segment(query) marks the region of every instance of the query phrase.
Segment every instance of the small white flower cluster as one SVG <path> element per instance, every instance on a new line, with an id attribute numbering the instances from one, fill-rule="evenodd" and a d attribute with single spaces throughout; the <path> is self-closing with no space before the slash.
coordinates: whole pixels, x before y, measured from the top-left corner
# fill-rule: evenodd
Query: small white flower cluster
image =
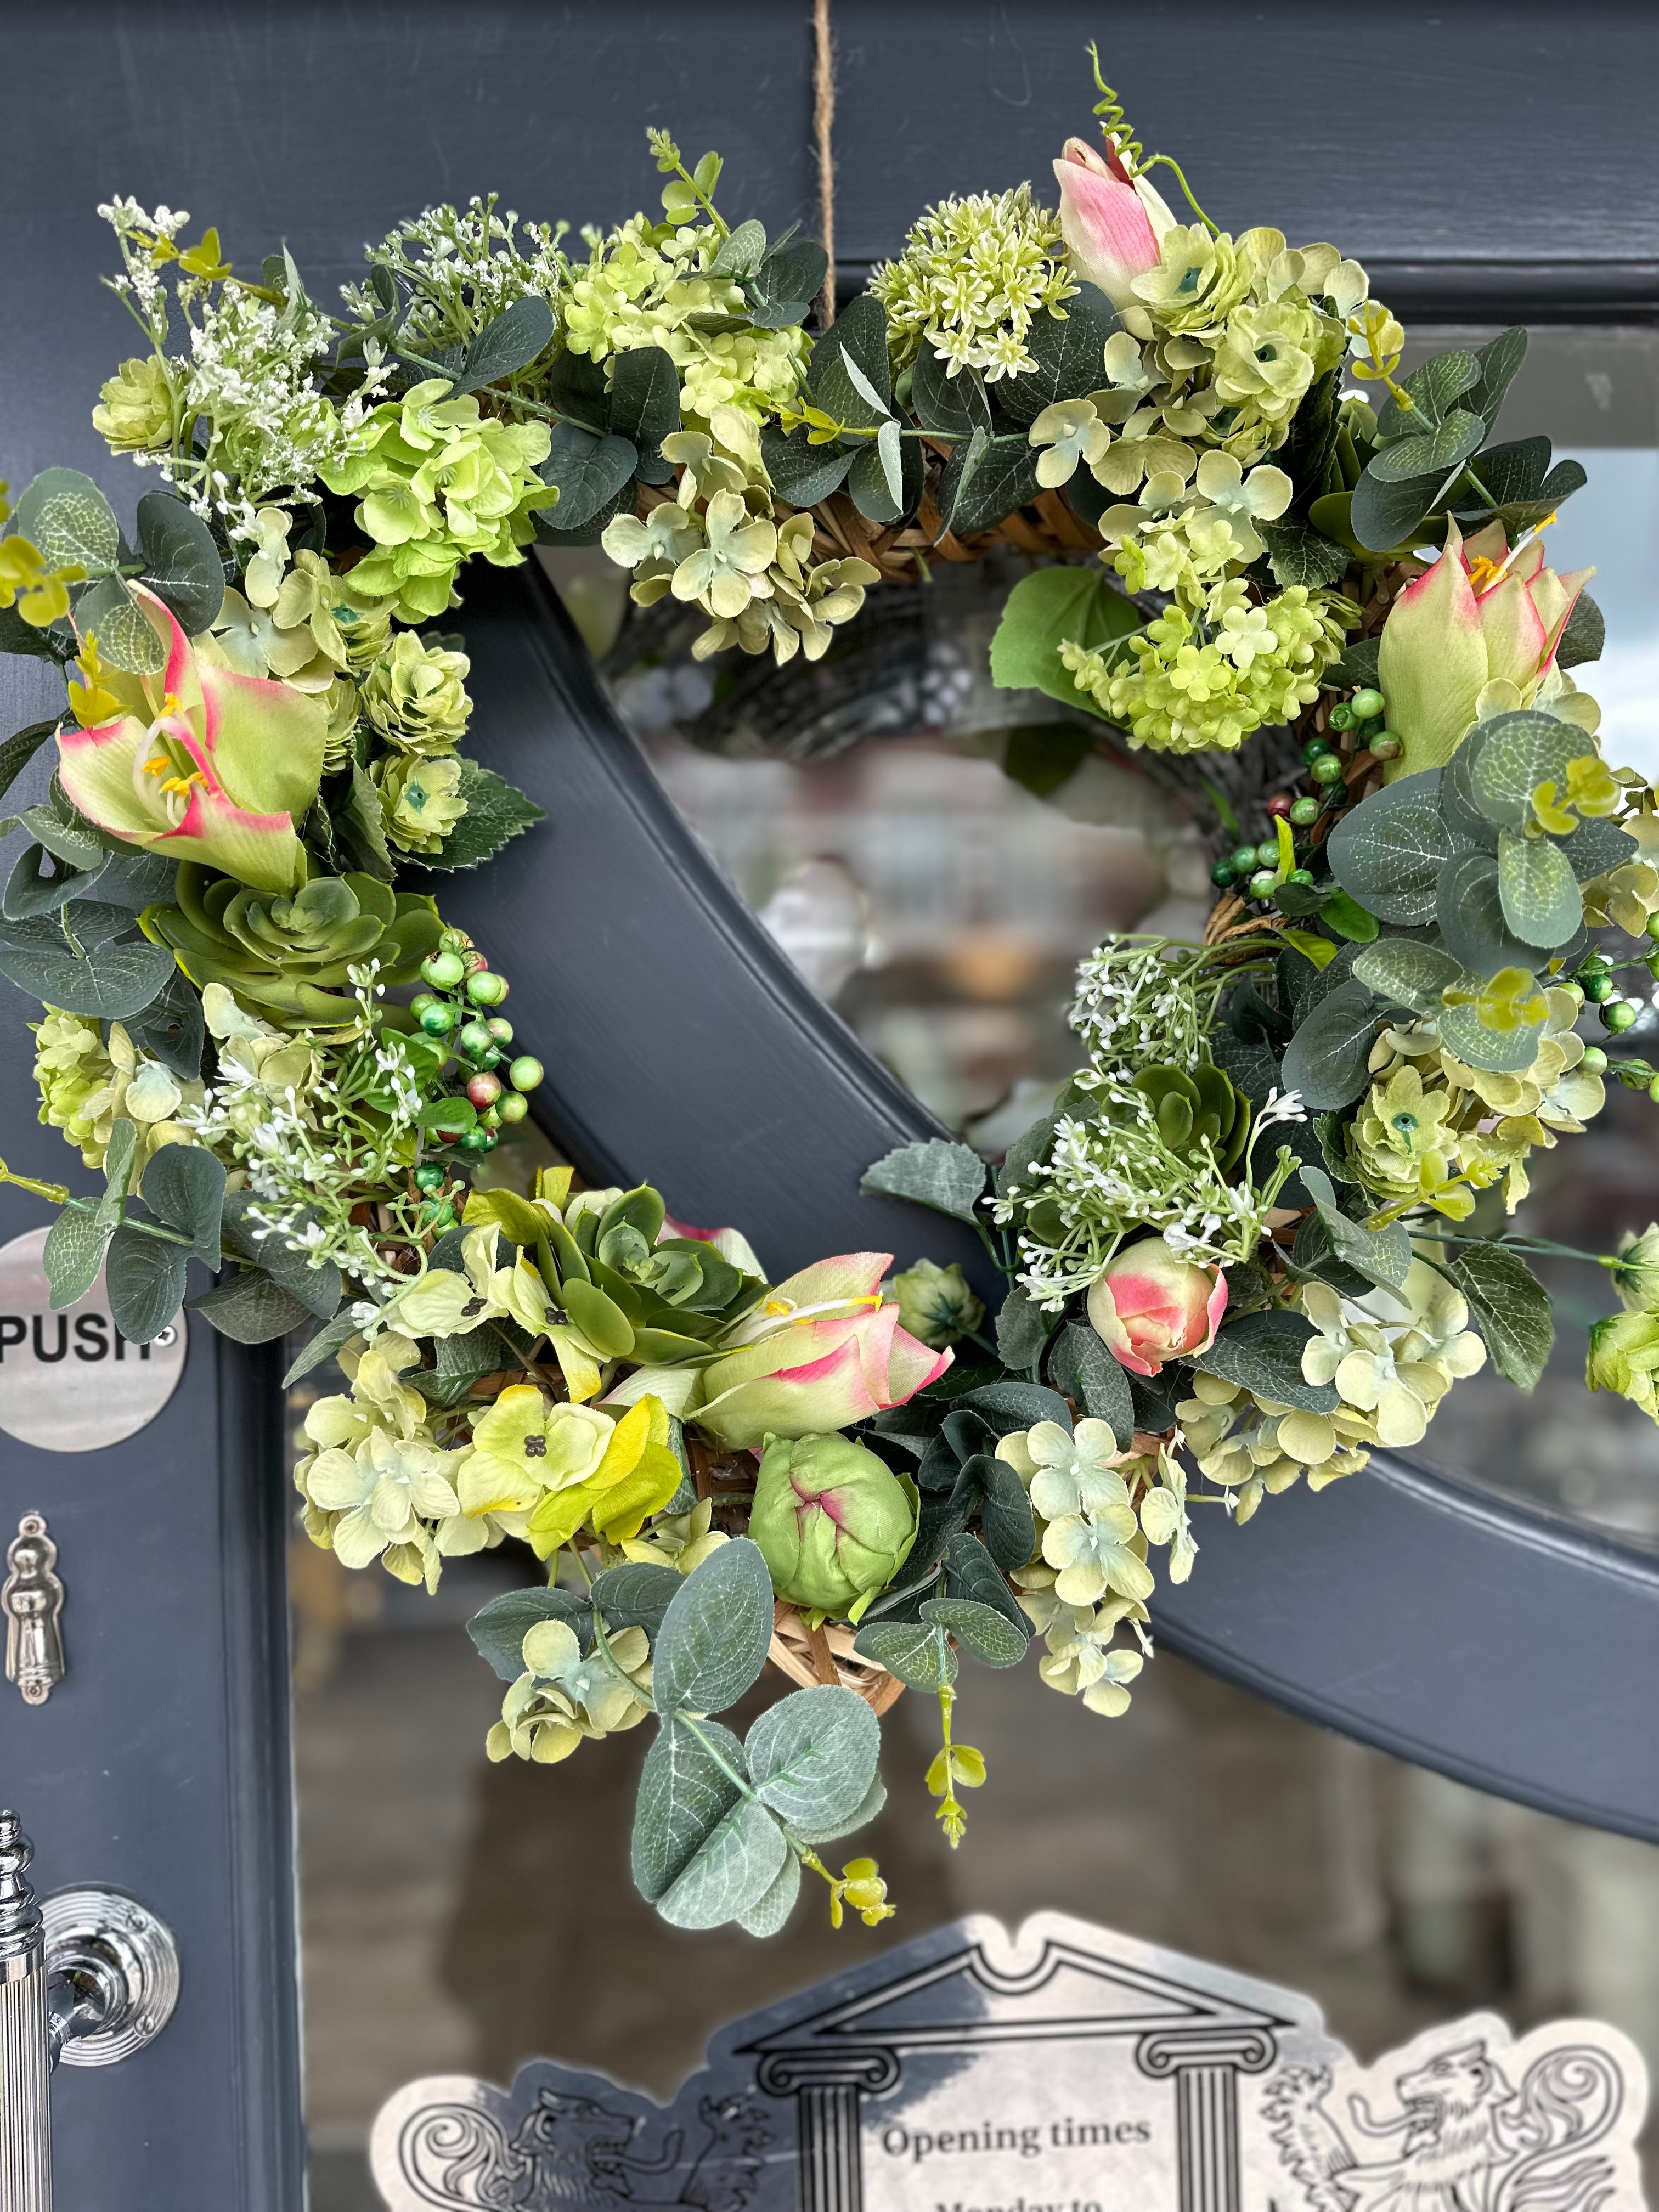
<path id="1" fill-rule="evenodd" d="M 1139 939 L 1127 935 L 1110 939 L 1079 966 L 1076 998 L 1067 1015 L 1071 1026 L 1084 1041 L 1097 1073 L 1130 1078 L 1152 1061 L 1191 1068 L 1206 1056 L 1204 1048 L 1220 985 L 1206 976 L 1195 955 L 1160 939 Z"/>
<path id="2" fill-rule="evenodd" d="M 558 316 L 560 299 L 571 280 L 571 264 L 561 245 L 568 223 L 524 222 L 514 209 L 497 213 L 497 194 L 471 197 L 464 211 L 449 204 L 431 207 L 398 225 L 379 246 L 364 246 L 370 266 L 386 269 L 410 294 L 403 333 L 410 342 L 444 347 L 465 343 L 508 307 L 526 296 L 542 297 Z M 383 307 L 367 283 L 343 286 L 341 296 L 351 315 L 363 322 L 373 322 Z"/>

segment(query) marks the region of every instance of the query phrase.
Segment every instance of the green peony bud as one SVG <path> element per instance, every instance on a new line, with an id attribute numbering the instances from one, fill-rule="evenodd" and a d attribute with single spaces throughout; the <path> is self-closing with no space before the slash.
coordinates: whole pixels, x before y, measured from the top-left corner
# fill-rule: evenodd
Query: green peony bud
<path id="1" fill-rule="evenodd" d="M 1659 1316 L 1641 1311 L 1620 1313 L 1595 1322 L 1589 1329 L 1585 1382 L 1590 1390 L 1608 1389 L 1626 1397 L 1653 1419 L 1659 1422 L 1659 1396 L 1656 1393 L 1656 1378 L 1659 1375 Z"/>
<path id="2" fill-rule="evenodd" d="M 464 686 L 471 665 L 465 653 L 427 645 L 410 631 L 399 632 L 390 650 L 376 659 L 362 680 L 362 708 L 368 720 L 388 742 L 410 753 L 429 756 L 453 750 L 465 733 L 472 702 Z"/>
<path id="3" fill-rule="evenodd" d="M 791 1439 L 767 1437 L 748 1531 L 762 1552 L 778 1595 L 811 1612 L 858 1620 L 872 1599 L 894 1578 L 914 1543 L 918 1524 L 919 1493 L 911 1480 L 890 1470 L 873 1452 L 838 1433 Z"/>
<path id="4" fill-rule="evenodd" d="M 382 758 L 371 772 L 380 789 L 384 824 L 390 843 L 408 853 L 435 853 L 467 810 L 467 800 L 460 794 L 461 763 L 453 757 L 434 759 L 396 756 Z"/>
<path id="5" fill-rule="evenodd" d="M 985 1318 L 985 1307 L 969 1285 L 959 1264 L 941 1267 L 924 1258 L 893 1279 L 902 1326 L 914 1336 L 933 1349 L 943 1350 L 980 1327 Z"/>
<path id="6" fill-rule="evenodd" d="M 392 607 L 390 600 L 351 594 L 349 578 L 338 582 L 331 611 L 344 646 L 348 667 L 359 673 L 378 659 L 392 642 Z"/>
<path id="7" fill-rule="evenodd" d="M 163 449 L 173 444 L 178 405 L 166 362 L 157 356 L 129 359 L 101 388 L 101 404 L 93 410 L 92 423 L 114 453 Z"/>

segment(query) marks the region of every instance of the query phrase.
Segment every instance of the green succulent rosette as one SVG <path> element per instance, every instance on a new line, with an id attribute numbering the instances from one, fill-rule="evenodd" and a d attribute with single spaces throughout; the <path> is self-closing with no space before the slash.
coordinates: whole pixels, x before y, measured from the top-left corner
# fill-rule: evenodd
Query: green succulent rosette
<path id="1" fill-rule="evenodd" d="M 199 990 L 216 982 L 224 985 L 244 1007 L 284 1028 L 326 1028 L 356 1020 L 357 1002 L 349 995 L 350 971 L 371 961 L 378 963 L 378 982 L 396 985 L 415 981 L 421 961 L 437 948 L 441 924 L 431 898 L 395 891 L 366 873 L 314 878 L 289 896 L 258 891 L 188 862 L 179 867 L 174 902 L 150 906 L 140 917 L 140 926 L 152 942 L 172 949 L 179 967 Z"/>

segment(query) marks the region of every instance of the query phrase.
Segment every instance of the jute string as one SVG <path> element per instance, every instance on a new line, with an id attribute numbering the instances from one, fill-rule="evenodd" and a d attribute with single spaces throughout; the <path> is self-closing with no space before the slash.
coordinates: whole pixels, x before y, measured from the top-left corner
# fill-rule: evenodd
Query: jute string
<path id="1" fill-rule="evenodd" d="M 836 268 L 834 229 L 835 180 L 833 141 L 836 93 L 833 46 L 830 16 L 830 0 L 813 0 L 814 57 L 814 94 L 813 123 L 817 154 L 822 240 L 829 261 L 819 306 L 820 329 L 827 329 L 835 320 L 836 304 Z"/>

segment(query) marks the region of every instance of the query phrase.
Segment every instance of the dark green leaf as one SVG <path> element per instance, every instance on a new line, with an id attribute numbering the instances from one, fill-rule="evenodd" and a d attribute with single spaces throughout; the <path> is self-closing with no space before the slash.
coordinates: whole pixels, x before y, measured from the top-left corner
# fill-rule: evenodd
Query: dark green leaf
<path id="1" fill-rule="evenodd" d="M 896 423 L 884 424 L 881 441 L 865 443 L 854 457 L 846 478 L 847 493 L 862 516 L 883 527 L 890 526 L 914 514 L 921 501 L 925 478 L 925 464 L 920 446 L 914 441 L 902 441 L 896 455 L 891 449 L 898 437 Z M 889 462 L 896 464 L 899 479 L 899 496 L 894 496 L 890 480 Z"/>
<path id="2" fill-rule="evenodd" d="M 807 430 L 803 427 L 783 437 L 773 428 L 763 433 L 762 458 L 778 497 L 797 510 L 813 507 L 837 489 L 851 468 L 855 455 L 851 448 L 836 444 L 812 446 Z"/>
<path id="3" fill-rule="evenodd" d="M 1051 1379 L 1090 1418 L 1104 1421 L 1111 1428 L 1118 1449 L 1127 1449 L 1134 1425 L 1133 1404 L 1125 1370 L 1109 1352 L 1092 1328 L 1074 1321 L 1063 1328 L 1048 1361 Z"/>
<path id="4" fill-rule="evenodd" d="M 749 278 L 757 272 L 766 252 L 767 237 L 763 224 L 752 217 L 738 224 L 723 240 L 709 268 L 709 275 L 739 280 Z"/>
<path id="5" fill-rule="evenodd" d="M 1004 774 L 1037 797 L 1048 798 L 1071 776 L 1095 749 L 1094 736 L 1086 726 L 1056 721 L 1044 724 L 1016 726 L 1007 732 L 1003 760 Z"/>
<path id="6" fill-rule="evenodd" d="M 1509 503 L 1536 498 L 1551 463 L 1553 449 L 1549 437 L 1540 435 L 1487 447 L 1481 456 L 1478 473 L 1481 485 L 1491 496 L 1490 501 L 1480 501 L 1471 491 L 1467 507 L 1462 493 L 1455 503 L 1458 513 L 1481 514 L 1501 508 Z"/>
<path id="7" fill-rule="evenodd" d="M 982 385 L 973 373 L 966 370 L 952 374 L 931 346 L 925 344 L 911 369 L 910 404 L 921 428 L 943 438 L 968 440 L 977 427 L 990 435 L 992 426 L 991 410 Z"/>
<path id="8" fill-rule="evenodd" d="M 143 1189 L 145 1203 L 161 1219 L 191 1239 L 191 1255 L 215 1271 L 221 1266 L 221 1216 L 227 1178 L 224 1166 L 213 1153 L 196 1146 L 166 1145 L 151 1158 L 143 1174 Z"/>
<path id="9" fill-rule="evenodd" d="M 163 855 L 130 848 L 109 854 L 99 876 L 97 887 L 99 900 L 136 914 L 149 905 L 171 901 L 176 880 L 177 862 Z"/>
<path id="10" fill-rule="evenodd" d="M 1482 364 L 1476 356 L 1460 348 L 1434 356 L 1406 378 L 1403 389 L 1414 404 L 1406 410 L 1390 396 L 1379 412 L 1376 436 L 1381 446 L 1437 428 L 1461 398 L 1481 381 Z"/>
<path id="11" fill-rule="evenodd" d="M 1335 1256 L 1377 1285 L 1398 1291 L 1403 1288 L 1413 1259 L 1411 1240 L 1406 1230 L 1396 1222 L 1376 1232 L 1351 1219 L 1338 1205 L 1330 1179 L 1320 1169 L 1304 1164 L 1300 1176 L 1315 1203 Z"/>
<path id="12" fill-rule="evenodd" d="M 1553 1343 L 1554 1326 L 1548 1296 L 1525 1261 L 1518 1255 L 1493 1243 L 1453 1249 L 1451 1255 L 1436 1258 L 1433 1263 L 1463 1295 L 1489 1349 L 1496 1371 L 1524 1390 L 1530 1393 L 1541 1376 Z"/>
<path id="13" fill-rule="evenodd" d="M 1475 357 L 1480 374 L 1468 389 L 1463 404 L 1484 418 L 1488 432 L 1496 423 L 1506 392 L 1526 356 L 1528 333 L 1521 326 L 1510 326 L 1478 349 Z"/>
<path id="14" fill-rule="evenodd" d="M 599 436 L 568 420 L 554 425 L 550 452 L 539 471 L 544 482 L 557 486 L 560 497 L 550 519 L 556 529 L 565 533 L 592 523 L 634 476 L 640 455 L 631 439 L 608 433 Z"/>
<path id="15" fill-rule="evenodd" d="M 283 1389 L 288 1389 L 337 1352 L 361 1326 L 349 1313 L 338 1315 L 308 1340 L 291 1364 L 283 1378 Z"/>
<path id="16" fill-rule="evenodd" d="M 846 371 L 849 359 L 877 395 L 884 410 L 891 407 L 886 311 L 872 293 L 859 295 L 837 317 L 829 331 L 814 342 L 807 385 L 815 404 L 838 422 L 866 428 L 873 427 L 872 404 Z"/>
<path id="17" fill-rule="evenodd" d="M 9 923 L 52 914 L 93 889 L 101 872 L 101 864 L 88 871 L 65 862 L 36 842 L 25 848 L 12 868 L 0 902 L 0 913 Z M 59 924 L 53 922 L 58 943 L 69 951 Z M 30 808 L 28 815 L 45 813 L 46 809 Z M 131 927 L 131 917 L 122 917 L 122 927 Z M 86 946 L 76 930 L 77 940 Z"/>
<path id="18" fill-rule="evenodd" d="M 1052 1419 L 1071 1434 L 1073 1420 L 1065 1400 L 1055 1392 L 1036 1384 L 1010 1378 L 977 1388 L 957 1397 L 953 1410 L 976 1413 L 998 1437 Z"/>
<path id="19" fill-rule="evenodd" d="M 1605 620 L 1597 602 L 1586 592 L 1581 592 L 1570 614 L 1556 651 L 1556 665 L 1562 670 L 1600 659 L 1605 647 Z"/>
<path id="20" fill-rule="evenodd" d="M 137 1015 L 129 1018 L 126 1025 L 134 1046 L 160 1060 L 170 1073 L 185 1082 L 201 1079 L 204 1030 L 201 999 L 181 972 L 175 972 L 155 999 Z M 79 908 L 70 916 L 79 934 Z"/>
<path id="21" fill-rule="evenodd" d="M 788 1850 L 775 1881 L 757 1903 L 737 1914 L 737 1923 L 746 1933 L 761 1939 L 769 1938 L 783 1928 L 798 1899 L 801 1883 L 801 1863 L 793 1850 Z M 878 1780 L 875 1786 L 884 1802 L 884 1792 Z M 848 1826 L 862 1826 L 863 1820 L 855 1817 Z M 846 1828 L 838 1828 L 837 1833 L 846 1833 Z"/>
<path id="22" fill-rule="evenodd" d="M 1327 851 L 1335 880 L 1368 910 L 1386 922 L 1412 927 L 1433 918 L 1440 871 L 1454 848 L 1438 805 L 1441 771 L 1432 769 L 1401 779 L 1370 796 L 1341 818 L 1328 840 Z"/>
<path id="23" fill-rule="evenodd" d="M 467 811 L 446 840 L 440 853 L 420 856 L 419 865 L 429 870 L 447 872 L 476 867 L 498 852 L 507 842 L 544 817 L 544 811 L 491 769 L 462 757 L 459 793 L 467 801 Z"/>
<path id="24" fill-rule="evenodd" d="M 339 1270 L 331 1262 L 313 1267 L 307 1252 L 289 1250 L 281 1231 L 263 1231 L 254 1217 L 261 1209 L 259 1200 L 245 1191 L 225 1195 L 217 1222 L 223 1246 L 267 1273 L 318 1319 L 327 1321 L 337 1313 L 343 1289 Z M 302 1231 L 315 1218 L 307 1212 L 295 1221 L 295 1231 Z M 471 1337 L 453 1340 L 457 1348 L 472 1344 Z"/>
<path id="25" fill-rule="evenodd" d="M 112 1231 L 123 1218 L 126 1197 L 132 1183 L 137 1149 L 137 1131 L 135 1122 L 123 1115 L 114 1121 L 106 1149 L 104 1165 L 106 1188 L 98 1202 L 95 1218 L 105 1230 Z"/>
<path id="26" fill-rule="evenodd" d="M 1297 1267 L 1330 1285 L 1347 1297 L 1360 1298 L 1370 1295 L 1375 1285 L 1364 1275 L 1335 1256 L 1329 1233 L 1317 1212 L 1309 1213 L 1299 1224 L 1292 1248 L 1291 1260 Z"/>
<path id="27" fill-rule="evenodd" d="M 505 380 L 532 362 L 553 343 L 556 319 L 546 300 L 532 295 L 513 303 L 485 326 L 467 347 L 463 364 L 454 380 L 454 394 L 471 392 L 488 384 Z"/>
<path id="28" fill-rule="evenodd" d="M 1336 584 L 1346 572 L 1352 557 L 1348 548 L 1330 539 L 1307 524 L 1288 519 L 1257 524 L 1258 532 L 1266 546 L 1273 578 L 1281 587 L 1301 586 L 1313 588 Z"/>
<path id="29" fill-rule="evenodd" d="M 1350 527 L 1360 545 L 1379 553 L 1411 542 L 1419 527 L 1432 510 L 1449 482 L 1446 475 L 1439 471 L 1400 482 L 1389 482 L 1377 477 L 1368 466 L 1354 492 L 1350 509 Z"/>
<path id="30" fill-rule="evenodd" d="M 55 734 L 56 724 L 52 721 L 44 721 L 21 729 L 0 745 L 0 797 L 9 790 L 17 776 L 45 744 Z"/>
<path id="31" fill-rule="evenodd" d="M 116 1328 L 129 1342 L 149 1343 L 177 1315 L 185 1290 L 187 1251 L 184 1246 L 154 1237 L 129 1223 L 117 1229 L 112 1238 L 106 1263 L 106 1289 Z M 169 1146 L 166 1151 L 180 1151 L 183 1147 Z"/>
<path id="32" fill-rule="evenodd" d="M 1000 1612 L 1029 1641 L 1030 1627 L 987 1543 L 966 1532 L 951 1535 L 945 1549 L 943 1594 L 953 1598 L 968 1599 Z M 1029 1562 L 1036 1547 L 1035 1523 L 1029 1500 L 1013 1469 L 1004 1462 L 993 1459 L 989 1467 L 1012 1480 L 1024 1504 L 1025 1552 L 1014 1564 L 1022 1567 Z"/>
<path id="33" fill-rule="evenodd" d="M 15 605 L 0 607 L 0 654 L 37 658 L 54 663 L 60 668 L 74 657 L 76 644 L 72 629 L 66 620 L 40 628 L 25 621 Z"/>
<path id="34" fill-rule="evenodd" d="M 1192 1366 L 1244 1387 L 1279 1405 L 1325 1413 L 1334 1412 L 1341 1401 L 1334 1385 L 1310 1383 L 1303 1376 L 1303 1348 L 1317 1333 L 1304 1315 L 1270 1309 L 1246 1315 L 1222 1328 L 1208 1350 L 1189 1355 Z"/>
<path id="35" fill-rule="evenodd" d="M 195 637 L 210 629 L 221 611 L 225 587 L 224 571 L 218 548 L 206 523 L 182 500 L 169 493 L 153 489 L 139 500 L 137 510 L 137 551 L 144 565 L 143 582 L 167 605 L 188 636 Z"/>
<path id="36" fill-rule="evenodd" d="M 1367 1087 L 1369 1054 L 1378 1022 L 1378 1011 L 1368 989 L 1351 978 L 1312 1007 L 1299 1024 L 1282 1061 L 1281 1079 L 1285 1090 L 1297 1092 L 1305 1109 L 1313 1111 L 1332 1110 L 1349 1104 Z"/>
<path id="37" fill-rule="evenodd" d="M 981 445 L 976 437 L 956 449 L 941 480 L 939 499 L 943 530 L 966 539 L 994 526 L 1036 495 L 1041 488 L 1036 473 L 1041 453 L 1023 436 L 998 436 Z"/>
<path id="38" fill-rule="evenodd" d="M 1103 374 L 1103 356 L 1106 342 L 1120 326 L 1116 310 L 1097 287 L 1086 282 L 1065 302 L 1062 315 L 1040 312 L 1030 325 L 1026 344 L 1036 368 L 999 385 L 997 397 L 1003 411 L 1015 422 L 1030 425 L 1054 402 L 1082 398 L 1099 389 Z"/>
<path id="39" fill-rule="evenodd" d="M 642 481 L 659 485 L 672 481 L 673 468 L 660 457 L 661 439 L 681 428 L 678 373 L 670 354 L 659 346 L 629 349 L 615 356 L 610 416 L 610 429 L 632 442 L 638 451 L 638 472 Z"/>
<path id="40" fill-rule="evenodd" d="M 779 239 L 769 251 L 755 275 L 745 284 L 750 322 L 757 328 L 775 329 L 799 325 L 823 289 L 829 260 L 823 246 L 805 239 Z"/>
<path id="41" fill-rule="evenodd" d="M 1462 410 L 1453 410 L 1438 427 L 1423 434 L 1407 437 L 1382 448 L 1370 462 L 1366 473 L 1376 482 L 1396 485 L 1425 477 L 1443 477 L 1476 453 L 1485 437 L 1486 426 L 1480 416 Z"/>
<path id="42" fill-rule="evenodd" d="M 237 1270 L 209 1290 L 186 1301 L 189 1311 L 201 1313 L 218 1332 L 238 1342 L 258 1344 L 274 1340 L 303 1326 L 312 1316 L 308 1309 L 261 1272 Z"/>
<path id="43" fill-rule="evenodd" d="M 940 1139 L 932 1139 L 897 1148 L 868 1168 L 860 1179 L 860 1188 L 863 1194 L 912 1200 L 972 1224 L 977 1218 L 975 1209 L 985 1188 L 987 1171 L 984 1162 L 969 1146 Z"/>
<path id="44" fill-rule="evenodd" d="M 996 1340 L 999 1354 L 1007 1367 L 1017 1370 L 1035 1368 L 1055 1325 L 1054 1318 L 1042 1310 L 1024 1290 L 1017 1287 L 1009 1291 L 997 1315 Z"/>
<path id="45" fill-rule="evenodd" d="M 1559 843 L 1580 884 L 1621 865 L 1639 849 L 1634 838 L 1610 821 L 1593 819 L 1583 822 L 1578 829 Z"/>
<path id="46" fill-rule="evenodd" d="M 101 945 L 89 958 L 76 957 L 65 945 L 62 951 L 0 949 L 0 972 L 25 991 L 62 1011 L 103 1019 L 125 1019 L 150 1004 L 174 973 L 173 955 L 167 948 L 140 943 Z"/>
<path id="47" fill-rule="evenodd" d="M 1378 686 L 1377 668 L 1381 637 L 1369 637 L 1351 643 L 1338 660 L 1327 671 L 1322 681 L 1325 688 L 1341 690 Z"/>
<path id="48" fill-rule="evenodd" d="M 653 1655 L 653 1684 L 657 1709 L 665 1715 L 686 1707 L 698 1713 L 720 1712 L 734 1703 L 759 1675 L 765 1663 L 772 1632 L 773 1593 L 770 1578 L 758 1547 L 747 1538 L 738 1538 L 716 1551 L 695 1571 L 667 1610 Z"/>
<path id="49" fill-rule="evenodd" d="M 654 1642 L 671 1604 L 685 1582 L 673 1569 L 648 1562 L 629 1562 L 599 1575 L 587 1595 L 609 1630 L 640 1626 Z"/>

